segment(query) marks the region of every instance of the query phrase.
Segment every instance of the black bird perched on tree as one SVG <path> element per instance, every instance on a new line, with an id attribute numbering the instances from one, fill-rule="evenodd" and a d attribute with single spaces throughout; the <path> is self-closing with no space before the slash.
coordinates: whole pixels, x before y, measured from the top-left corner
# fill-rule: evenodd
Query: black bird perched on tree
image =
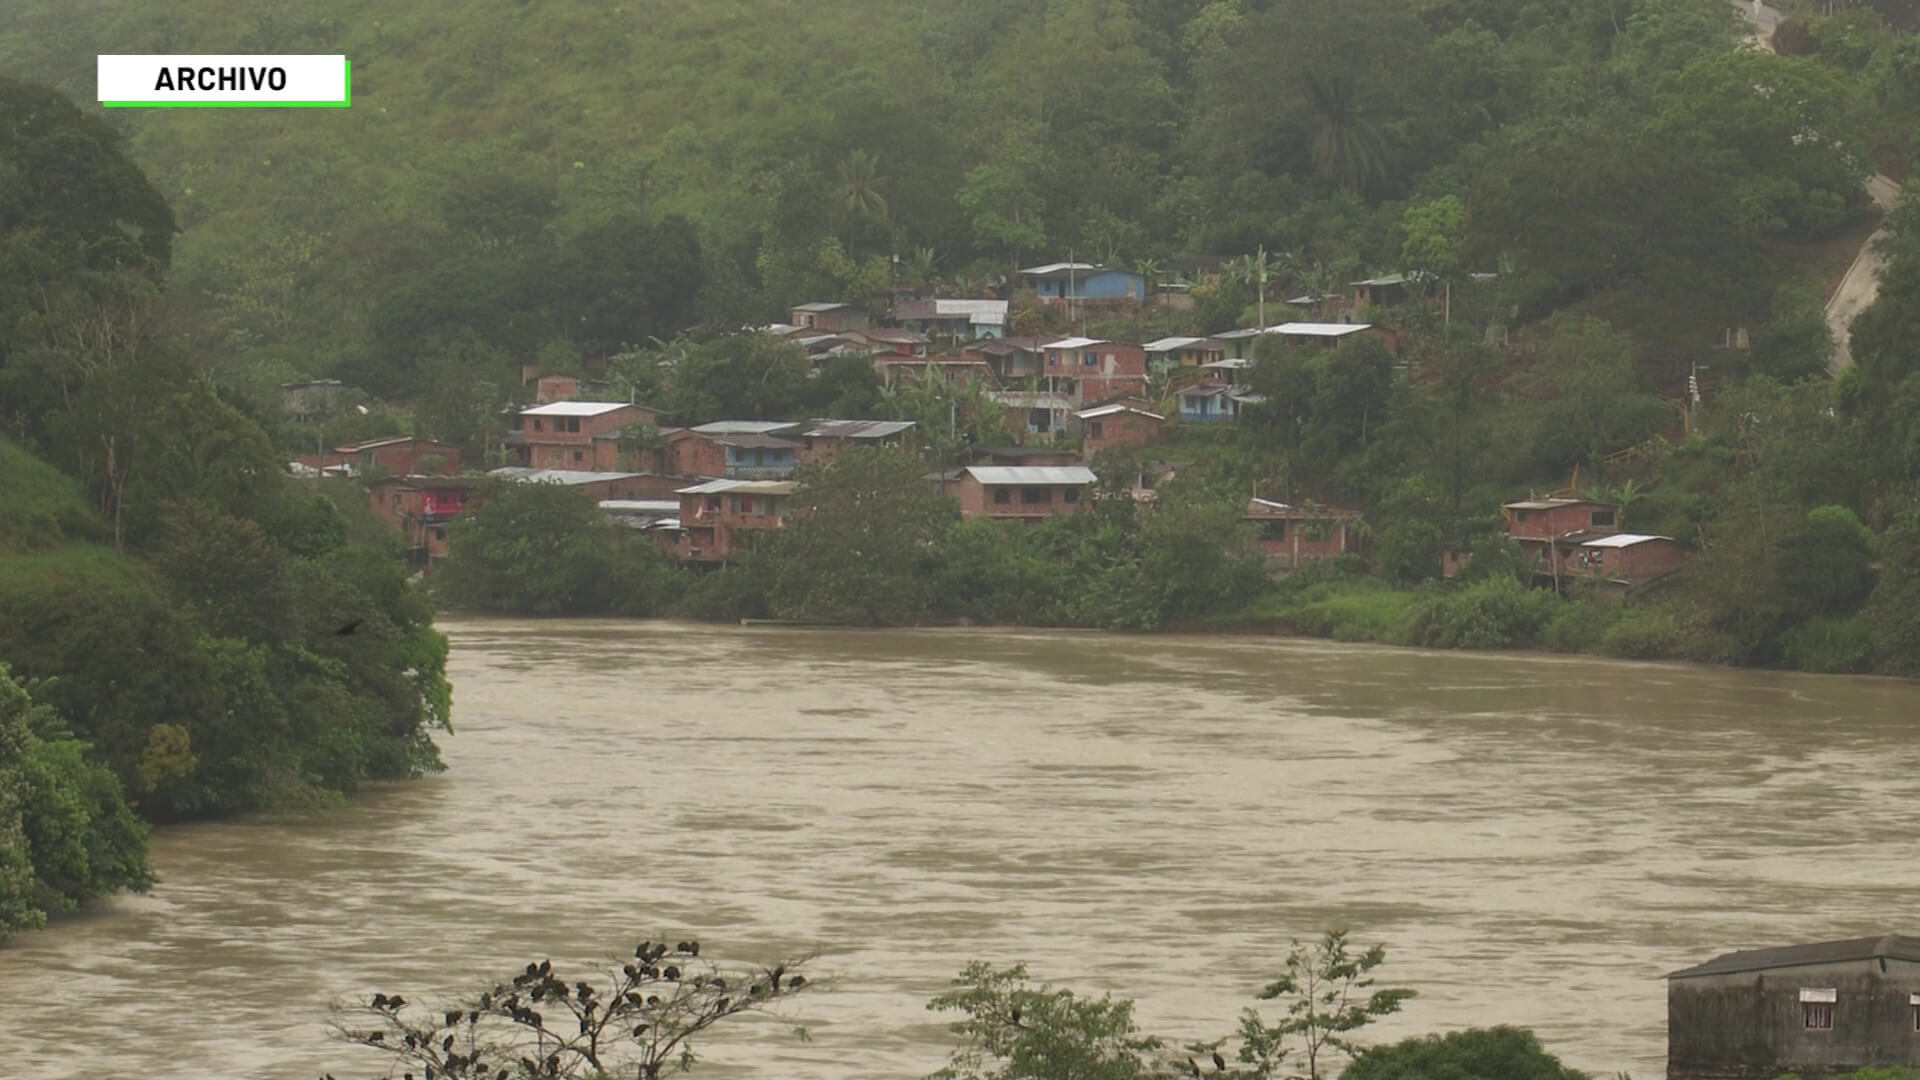
<path id="1" fill-rule="evenodd" d="M 1021 1010 L 1017 1005 L 1011 1008 L 1011 1019 L 1014 1024 L 1018 1025 L 1021 1020 Z"/>
<path id="2" fill-rule="evenodd" d="M 1190 1057 L 1187 1060 L 1192 1076 L 1197 1078 L 1203 1075 L 1197 1063 Z"/>
<path id="3" fill-rule="evenodd" d="M 1224 1058 L 1219 1052 L 1215 1051 L 1212 1055 L 1212 1059 L 1217 1069 L 1223 1071 L 1227 1068 L 1227 1064 Z"/>
<path id="4" fill-rule="evenodd" d="M 344 636 L 353 634 L 362 623 L 363 619 L 355 619 L 338 628 L 334 633 L 338 636 Z"/>
<path id="5" fill-rule="evenodd" d="M 371 1007 L 375 1009 L 381 1009 L 385 1008 L 388 1000 L 386 995 L 382 993 L 376 993 L 371 1000 Z"/>

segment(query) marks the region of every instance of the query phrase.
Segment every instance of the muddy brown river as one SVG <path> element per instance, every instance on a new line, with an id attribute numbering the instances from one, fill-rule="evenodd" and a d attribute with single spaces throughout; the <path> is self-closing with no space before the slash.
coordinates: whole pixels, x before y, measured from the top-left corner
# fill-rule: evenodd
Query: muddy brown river
<path id="1" fill-rule="evenodd" d="M 1390 949 L 1382 975 L 1421 994 L 1372 1039 L 1498 1023 L 1526 1025 L 1576 1068 L 1663 1075 L 1664 973 L 1730 948 L 1906 931 L 1919 872 L 1920 688 L 1902 683 L 1515 655 L 1421 652 L 1284 640 L 976 631 L 868 633 L 608 622 L 451 620 L 458 735 L 443 739 L 447 774 L 385 789 L 314 821 L 198 825 L 155 837 L 158 889 L 0 947 L 0 1073 L 19 1079 L 374 1075 L 385 1063 L 328 1040 L 327 1001 L 346 993 L 454 991 L 533 957 L 596 959 L 646 938 L 698 936 L 711 952 L 751 959 L 816 950 L 832 990 L 791 1002 L 785 1016 L 708 1040 L 696 1075 L 836 1080 L 920 1078 L 945 1062 L 944 1021 L 923 1007 L 968 960 L 1026 961 L 1038 978 L 1136 998 L 1145 1027 L 1183 1039 L 1223 1035 L 1296 938 L 1339 924 Z"/>

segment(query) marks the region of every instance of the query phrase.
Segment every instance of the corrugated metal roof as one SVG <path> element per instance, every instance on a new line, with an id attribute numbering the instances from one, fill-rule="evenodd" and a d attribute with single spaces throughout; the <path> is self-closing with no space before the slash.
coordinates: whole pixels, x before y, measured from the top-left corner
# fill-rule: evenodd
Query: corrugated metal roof
<path id="1" fill-rule="evenodd" d="M 797 485 L 791 481 L 758 481 L 719 479 L 677 490 L 675 494 L 757 494 L 774 496 L 791 494 Z"/>
<path id="2" fill-rule="evenodd" d="M 1549 510 L 1567 506 L 1588 505 L 1609 505 L 1591 500 L 1568 498 L 1548 498 L 1518 501 L 1504 504 L 1504 509 L 1517 510 Z"/>
<path id="3" fill-rule="evenodd" d="M 1371 324 L 1298 322 L 1289 322 L 1270 329 L 1266 332 L 1292 336 L 1338 337 L 1371 329 Z"/>
<path id="4" fill-rule="evenodd" d="M 829 312 L 852 306 L 844 302 L 810 302 L 795 306 L 792 310 L 818 313 Z"/>
<path id="5" fill-rule="evenodd" d="M 792 422 L 748 420 L 721 420 L 695 426 L 687 430 L 707 435 L 768 434 L 800 426 Z"/>
<path id="6" fill-rule="evenodd" d="M 1161 338 L 1155 342 L 1148 342 L 1140 347 L 1149 352 L 1172 352 L 1178 348 L 1192 348 L 1207 338 Z"/>
<path id="7" fill-rule="evenodd" d="M 1072 407 L 1073 402 L 1063 395 L 1045 392 L 993 391 L 988 394 L 992 399 L 1001 404 L 1025 408 L 1067 409 Z"/>
<path id="8" fill-rule="evenodd" d="M 933 301 L 937 315 L 948 315 L 1003 314 L 1008 311 L 1009 301 L 994 299 L 945 299 L 937 298 Z"/>
<path id="9" fill-rule="evenodd" d="M 601 500 L 597 505 L 603 510 L 611 512 L 656 513 L 677 514 L 680 506 L 678 500 L 615 499 L 617 500 Z"/>
<path id="10" fill-rule="evenodd" d="M 1022 274 L 1044 276 L 1063 273 L 1069 270 L 1078 271 L 1096 271 L 1102 269 L 1094 264 L 1071 262 L 1060 262 L 1026 268 L 1018 271 Z"/>
<path id="11" fill-rule="evenodd" d="M 1211 335 L 1214 339 L 1224 341 L 1245 339 L 1254 337 L 1266 331 L 1256 328 L 1242 328 Z"/>
<path id="12" fill-rule="evenodd" d="M 1624 548 L 1655 540 L 1673 542 L 1671 537 L 1653 535 L 1620 533 L 1583 542 L 1580 546 L 1599 548 Z"/>
<path id="13" fill-rule="evenodd" d="M 538 469 L 523 467 L 502 467 L 490 471 L 489 475 L 504 479 L 528 482 L 552 483 L 573 486 L 605 481 L 628 479 L 644 475 L 639 473 L 584 471 L 586 470 Z"/>
<path id="14" fill-rule="evenodd" d="M 1249 366 L 1253 361 L 1243 358 L 1228 358 L 1223 360 L 1209 362 L 1198 366 L 1202 368 L 1223 369 L 1241 369 Z"/>
<path id="15" fill-rule="evenodd" d="M 1156 420 L 1164 420 L 1165 416 L 1137 407 L 1119 404 L 1114 404 L 1084 410 L 1074 414 L 1080 419 L 1094 419 L 1123 412 L 1133 413 Z"/>
<path id="16" fill-rule="evenodd" d="M 1355 286 L 1369 286 L 1382 287 L 1400 285 L 1427 280 L 1433 276 L 1427 272 L 1417 270 L 1408 272 L 1393 274 L 1361 281 L 1350 282 Z"/>
<path id="17" fill-rule="evenodd" d="M 1920 963 L 1920 939 L 1898 934 L 1727 953 L 1697 965 L 1669 973 L 1668 979 L 1739 973 L 1772 969 L 1871 960 L 1885 958 Z"/>
<path id="18" fill-rule="evenodd" d="M 632 403 L 614 402 L 562 401 L 521 409 L 521 416 L 598 416 L 621 408 L 638 407 Z"/>
<path id="19" fill-rule="evenodd" d="M 812 422 L 813 426 L 800 433 L 804 437 L 868 439 L 882 438 L 900 433 L 916 426 L 914 421 L 844 420 L 817 419 Z"/>
<path id="20" fill-rule="evenodd" d="M 998 485 L 1074 485 L 1094 483 L 1097 478 L 1091 470 L 1083 466 L 968 466 L 965 471 L 983 484 Z"/>
<path id="21" fill-rule="evenodd" d="M 1108 343 L 1103 339 L 1095 339 L 1077 336 L 1064 338 L 1047 343 L 1044 347 L 1049 350 L 1058 349 L 1079 349 Z"/>
<path id="22" fill-rule="evenodd" d="M 759 433 L 738 433 L 713 436 L 713 441 L 720 445 L 739 448 L 784 449 L 793 450 L 797 445 L 791 440 L 777 436 Z"/>
<path id="23" fill-rule="evenodd" d="M 926 344 L 931 342 L 927 336 L 914 331 L 894 328 L 864 328 L 843 332 L 842 337 L 894 343 Z"/>

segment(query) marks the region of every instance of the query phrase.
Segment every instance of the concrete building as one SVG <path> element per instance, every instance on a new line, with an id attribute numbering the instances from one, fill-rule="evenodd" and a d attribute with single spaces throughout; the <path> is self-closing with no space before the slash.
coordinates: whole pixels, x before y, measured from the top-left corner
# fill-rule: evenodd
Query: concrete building
<path id="1" fill-rule="evenodd" d="M 1790 1072 L 1807 1079 L 1872 1066 L 1920 1067 L 1920 938 L 1891 935 L 1729 953 L 1668 975 L 1668 1080 L 1768 1080 Z"/>

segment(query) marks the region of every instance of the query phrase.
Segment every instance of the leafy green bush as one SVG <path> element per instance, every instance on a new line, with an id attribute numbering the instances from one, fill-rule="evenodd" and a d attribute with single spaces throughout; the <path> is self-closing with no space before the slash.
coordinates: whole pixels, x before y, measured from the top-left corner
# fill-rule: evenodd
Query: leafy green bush
<path id="1" fill-rule="evenodd" d="M 1532 644 L 1563 602 L 1551 591 L 1530 588 L 1510 577 L 1492 577 L 1460 589 L 1432 594 L 1421 602 L 1408 628 L 1412 644 L 1446 648 L 1499 649 Z"/>
<path id="2" fill-rule="evenodd" d="M 1574 653 L 1595 651 L 1609 628 L 1622 616 L 1624 609 L 1612 603 L 1588 599 L 1576 599 L 1568 602 L 1555 611 L 1541 632 L 1539 640 L 1542 645 L 1553 651 Z"/>
<path id="3" fill-rule="evenodd" d="M 1783 657 L 1792 668 L 1817 673 L 1845 673 L 1865 670 L 1871 657 L 1873 644 L 1873 626 L 1866 617 L 1858 615 L 1846 618 L 1820 618 L 1792 627 L 1781 636 Z"/>
<path id="4" fill-rule="evenodd" d="M 1670 612 L 1652 608 L 1626 609 L 1600 636 L 1599 650 L 1610 656 L 1641 659 L 1662 657 L 1671 655 L 1679 635 L 1678 622 Z"/>

